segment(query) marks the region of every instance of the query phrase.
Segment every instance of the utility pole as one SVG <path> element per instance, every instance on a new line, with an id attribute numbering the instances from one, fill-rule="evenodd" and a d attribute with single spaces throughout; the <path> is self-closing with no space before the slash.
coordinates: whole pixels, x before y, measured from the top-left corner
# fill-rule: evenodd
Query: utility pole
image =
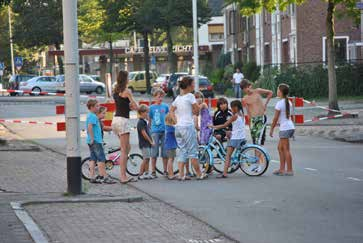
<path id="1" fill-rule="evenodd" d="M 65 102 L 66 128 L 67 154 L 67 190 L 69 194 L 76 195 L 81 194 L 82 190 L 81 181 L 81 168 L 80 145 L 80 88 L 79 79 L 78 40 L 77 15 L 77 0 L 63 0 L 63 24 L 64 34 L 65 80 L 67 80 Z"/>
<path id="2" fill-rule="evenodd" d="M 197 0 L 192 0 L 193 14 L 193 36 L 194 42 L 193 46 L 194 58 L 194 72 L 195 78 L 194 76 L 195 84 L 195 91 L 199 91 L 199 55 L 198 36 L 198 32 L 197 13 Z"/>
<path id="3" fill-rule="evenodd" d="M 15 75 L 14 57 L 13 42 L 12 32 L 11 15 L 11 9 L 9 4 L 8 8 L 8 12 L 9 28 L 9 33 L 10 45 L 11 57 L 11 61 L 12 75 Z"/>

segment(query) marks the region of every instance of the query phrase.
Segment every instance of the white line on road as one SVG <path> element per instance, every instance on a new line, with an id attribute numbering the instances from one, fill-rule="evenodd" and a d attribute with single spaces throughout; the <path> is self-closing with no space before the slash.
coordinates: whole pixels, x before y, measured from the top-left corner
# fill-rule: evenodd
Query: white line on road
<path id="1" fill-rule="evenodd" d="M 270 162 L 275 163 L 279 163 L 281 162 L 276 160 L 272 160 Z"/>
<path id="2" fill-rule="evenodd" d="M 362 180 L 354 177 L 348 177 L 345 179 L 356 181 L 360 181 Z"/>
<path id="3" fill-rule="evenodd" d="M 308 168 L 304 168 L 305 170 L 312 171 L 317 171 L 317 169 L 306 167 Z"/>

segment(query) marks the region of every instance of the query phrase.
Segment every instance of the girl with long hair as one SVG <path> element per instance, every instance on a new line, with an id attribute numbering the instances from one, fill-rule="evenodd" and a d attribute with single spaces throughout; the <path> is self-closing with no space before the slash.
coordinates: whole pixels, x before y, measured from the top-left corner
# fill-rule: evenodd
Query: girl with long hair
<path id="1" fill-rule="evenodd" d="M 130 113 L 131 110 L 137 110 L 138 106 L 134 99 L 131 91 L 127 88 L 128 84 L 128 71 L 120 71 L 117 78 L 117 82 L 115 87 L 113 91 L 113 97 L 116 107 L 116 111 L 112 123 L 112 127 L 113 131 L 119 138 L 121 151 L 120 162 L 120 181 L 123 185 L 129 182 L 137 181 L 132 177 L 128 178 L 126 174 L 126 167 L 128 156 L 130 149 L 130 131 L 131 131 L 129 123 Z"/>

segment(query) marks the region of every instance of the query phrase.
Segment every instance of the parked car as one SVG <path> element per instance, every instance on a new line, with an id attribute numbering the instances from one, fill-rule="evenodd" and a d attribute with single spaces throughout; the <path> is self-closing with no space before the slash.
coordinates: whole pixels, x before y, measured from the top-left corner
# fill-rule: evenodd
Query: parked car
<path id="1" fill-rule="evenodd" d="M 142 92 L 140 93 L 145 93 L 147 90 L 146 84 L 145 71 L 137 71 L 133 72 L 129 72 L 129 81 L 128 88 L 132 90 L 133 91 Z M 150 71 L 150 84 L 153 84 L 157 77 L 157 73 L 155 72 Z"/>
<path id="2" fill-rule="evenodd" d="M 90 77 L 96 81 L 99 81 L 100 83 L 101 80 L 99 75 L 89 75 Z"/>
<path id="3" fill-rule="evenodd" d="M 170 75 L 171 74 L 163 74 L 159 75 L 152 85 L 152 89 L 154 90 L 158 88 L 161 88 L 166 94 L 168 91 L 168 82 Z"/>
<path id="4" fill-rule="evenodd" d="M 63 83 L 57 81 L 56 77 L 52 76 L 39 76 L 30 79 L 26 81 L 20 83 L 19 88 L 19 89 L 24 91 L 43 92 L 57 92 L 62 89 L 63 89 Z"/>
<path id="5" fill-rule="evenodd" d="M 199 76 L 199 88 L 200 92 L 202 92 L 205 98 L 214 98 L 215 96 L 212 83 L 209 81 L 207 77 L 203 76 Z M 175 99 L 177 95 L 179 95 L 180 92 L 179 87 L 177 84 L 173 89 L 173 98 Z M 179 81 L 183 78 L 181 76 L 178 81 Z M 193 79 L 195 78 L 193 77 L 192 77 Z"/>
<path id="6" fill-rule="evenodd" d="M 12 75 L 10 79 L 9 80 L 9 85 L 10 85 L 9 89 L 15 90 L 19 90 L 20 83 L 28 80 L 37 76 L 33 75 L 26 75 L 18 74 L 16 75 Z M 11 96 L 14 96 L 18 94 L 19 93 L 10 93 Z"/>
<path id="7" fill-rule="evenodd" d="M 171 94 L 173 93 L 173 89 L 176 85 L 177 87 L 177 81 L 178 83 L 179 79 L 185 76 L 186 76 L 190 75 L 186 72 L 176 72 L 178 73 L 173 73 L 170 77 L 168 83 L 168 93 Z"/>
<path id="8" fill-rule="evenodd" d="M 79 76 L 80 88 L 80 92 L 90 93 L 95 92 L 98 94 L 102 94 L 105 90 L 105 84 L 97 81 L 87 75 L 82 74 L 80 75 Z M 57 77 L 57 81 L 65 84 L 63 87 L 65 87 L 66 84 L 65 79 L 64 81 L 65 76 L 63 75 L 58 75 Z"/>

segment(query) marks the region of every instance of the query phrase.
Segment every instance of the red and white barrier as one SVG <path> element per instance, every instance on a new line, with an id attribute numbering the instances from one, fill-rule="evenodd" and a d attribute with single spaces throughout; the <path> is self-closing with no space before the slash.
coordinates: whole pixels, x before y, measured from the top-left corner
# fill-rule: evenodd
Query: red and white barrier
<path id="1" fill-rule="evenodd" d="M 0 123 L 18 123 L 27 124 L 31 124 L 36 125 L 34 124 L 43 125 L 55 125 L 58 123 L 54 122 L 48 122 L 32 121 L 16 120 L 4 119 L 0 119 Z"/>

